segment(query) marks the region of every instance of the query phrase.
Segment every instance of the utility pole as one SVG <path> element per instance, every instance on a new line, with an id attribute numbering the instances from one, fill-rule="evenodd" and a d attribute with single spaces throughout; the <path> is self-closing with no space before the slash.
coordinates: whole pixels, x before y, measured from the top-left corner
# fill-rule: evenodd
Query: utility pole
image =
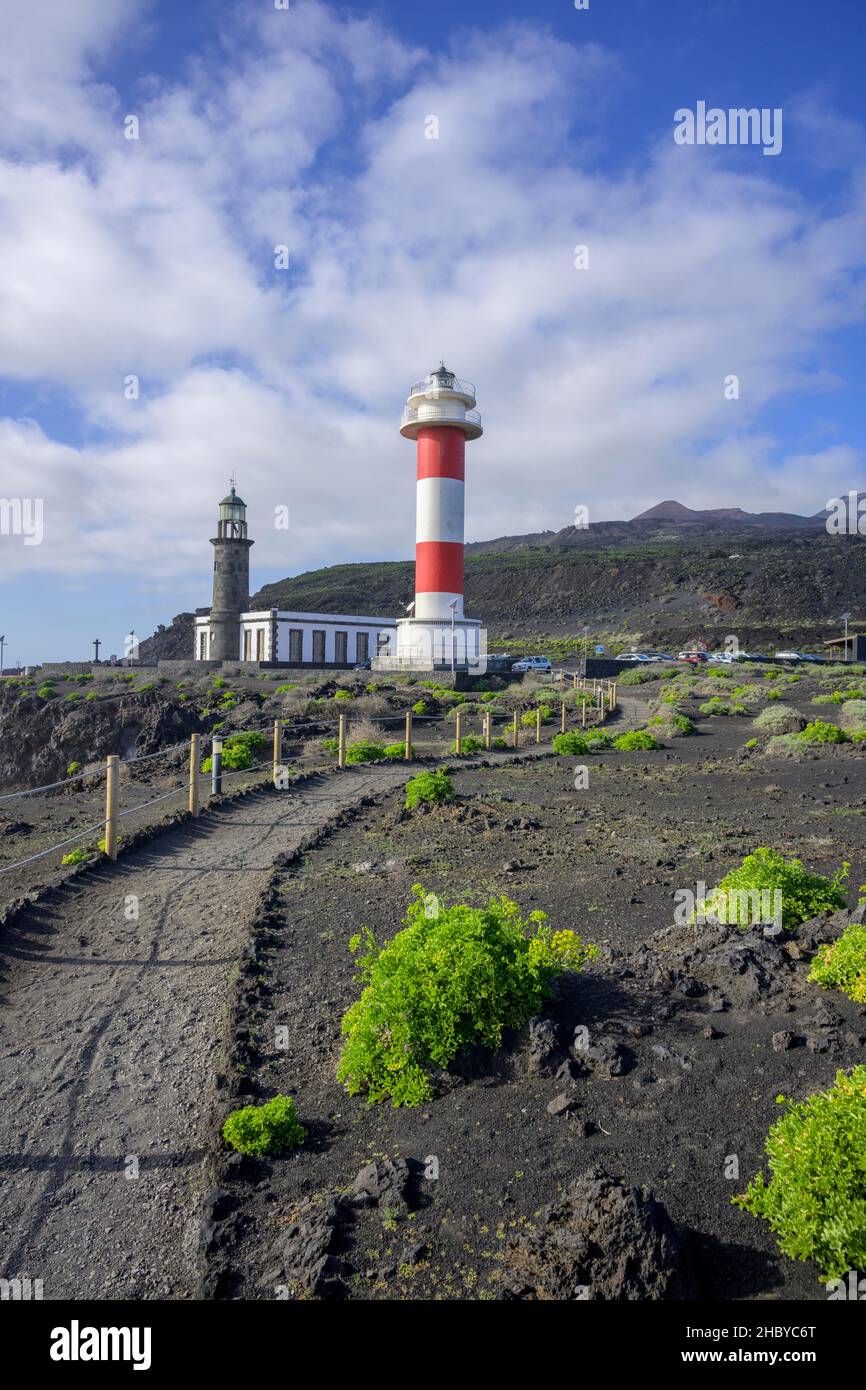
<path id="1" fill-rule="evenodd" d="M 848 631 L 848 621 L 851 617 L 851 613 L 846 611 L 841 616 L 844 622 L 844 661 L 849 661 Z"/>
<path id="2" fill-rule="evenodd" d="M 588 630 L 588 625 L 584 625 L 583 659 L 581 675 L 585 678 L 587 673 Z"/>
<path id="3" fill-rule="evenodd" d="M 0 635 L 0 675 L 2 675 L 4 662 L 3 661 L 3 653 L 6 640 L 5 635 Z"/>

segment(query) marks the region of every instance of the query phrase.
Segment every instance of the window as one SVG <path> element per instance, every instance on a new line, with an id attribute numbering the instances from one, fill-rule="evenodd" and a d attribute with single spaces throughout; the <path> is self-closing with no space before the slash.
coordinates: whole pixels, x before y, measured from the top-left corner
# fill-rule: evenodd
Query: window
<path id="1" fill-rule="evenodd" d="M 243 659 L 247 661 L 251 660 L 252 640 L 252 631 L 248 628 L 244 628 L 243 639 Z"/>
<path id="2" fill-rule="evenodd" d="M 300 664 L 303 659 L 303 629 L 289 629 L 289 662 L 295 664 Z"/>
<path id="3" fill-rule="evenodd" d="M 337 631 L 335 634 L 335 650 L 334 659 L 336 663 L 344 664 L 348 664 L 348 633 L 344 631 Z"/>
<path id="4" fill-rule="evenodd" d="M 365 632 L 358 632 L 356 636 L 356 662 L 366 662 L 369 658 L 369 634 Z"/>
<path id="5" fill-rule="evenodd" d="M 326 638 L 326 634 L 324 630 L 313 630 L 312 635 L 312 661 L 315 663 L 325 663 Z"/>
<path id="6" fill-rule="evenodd" d="M 264 628 L 259 628 L 256 634 L 256 660 L 261 661 L 265 660 L 265 641 L 266 633 Z"/>

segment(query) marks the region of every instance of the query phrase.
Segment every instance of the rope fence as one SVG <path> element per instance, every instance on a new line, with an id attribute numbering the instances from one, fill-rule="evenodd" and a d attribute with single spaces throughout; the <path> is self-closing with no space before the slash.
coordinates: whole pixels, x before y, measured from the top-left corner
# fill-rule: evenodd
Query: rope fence
<path id="1" fill-rule="evenodd" d="M 117 822 L 187 791 L 189 814 L 199 815 L 199 783 L 210 779 L 212 796 L 221 795 L 223 779 L 271 768 L 274 785 L 279 786 L 284 735 L 300 731 L 308 732 L 335 729 L 337 769 L 345 769 L 350 751 L 348 714 L 342 711 L 336 720 L 330 719 L 288 723 L 280 719 L 244 730 L 211 734 L 211 771 L 201 771 L 201 733 L 192 733 L 190 740 L 153 753 L 121 760 L 119 755 L 108 755 L 104 768 L 87 770 L 45 785 L 3 795 L 0 802 L 56 790 L 90 777 L 106 778 L 105 816 L 102 820 L 41 851 L 0 867 L 0 876 L 49 856 L 103 829 L 105 854 L 116 860 L 118 849 Z M 119 768 L 158 759 L 189 748 L 189 778 L 156 796 L 122 809 L 118 807 Z M 551 673 L 551 685 L 572 680 L 573 688 L 585 692 L 588 698 L 581 703 L 581 727 L 587 727 L 589 699 L 594 703 L 601 719 L 616 707 L 616 681 L 589 680 L 561 670 Z M 273 757 L 244 767 L 223 769 L 224 744 L 245 734 L 269 732 L 273 735 Z M 409 710 L 399 714 L 375 716 L 378 724 L 402 723 L 404 729 L 402 758 L 408 762 L 414 757 L 412 738 L 415 724 L 442 723 L 442 715 L 421 715 Z M 475 749 L 464 749 L 464 712 L 455 710 L 453 755 L 460 756 Z M 492 713 L 480 705 L 484 750 L 492 749 Z M 512 716 L 510 747 L 520 747 L 522 722 L 516 709 Z M 542 708 L 536 705 L 533 738 L 537 744 L 542 742 Z M 561 701 L 560 732 L 566 731 L 567 705 Z"/>

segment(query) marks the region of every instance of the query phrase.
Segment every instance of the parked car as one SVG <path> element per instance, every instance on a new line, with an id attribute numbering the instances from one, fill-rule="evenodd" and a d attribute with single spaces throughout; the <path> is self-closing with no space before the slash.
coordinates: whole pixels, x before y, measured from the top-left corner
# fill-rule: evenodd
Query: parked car
<path id="1" fill-rule="evenodd" d="M 542 672 L 550 672 L 552 668 L 549 659 L 543 656 L 535 656 L 531 657 L 527 657 L 513 664 L 511 668 L 512 672 L 527 672 L 531 671 Z"/>
<path id="2" fill-rule="evenodd" d="M 695 666 L 704 663 L 708 661 L 708 653 L 701 650 L 684 650 L 679 653 L 677 659 L 679 661 L 686 662 Z"/>
<path id="3" fill-rule="evenodd" d="M 656 659 L 653 655 L 639 652 L 627 652 L 620 654 L 614 658 L 617 661 L 632 661 L 644 663 L 651 662 Z"/>
<path id="4" fill-rule="evenodd" d="M 775 652 L 774 659 L 779 660 L 799 661 L 804 659 L 800 652 L 793 650 L 782 650 Z"/>
<path id="5" fill-rule="evenodd" d="M 357 671 L 369 671 L 372 667 L 372 659 L 367 659 L 366 661 L 355 663 L 353 669 Z"/>
<path id="6" fill-rule="evenodd" d="M 735 658 L 733 653 L 724 651 L 710 653 L 708 656 L 708 662 L 714 664 L 732 664 Z"/>

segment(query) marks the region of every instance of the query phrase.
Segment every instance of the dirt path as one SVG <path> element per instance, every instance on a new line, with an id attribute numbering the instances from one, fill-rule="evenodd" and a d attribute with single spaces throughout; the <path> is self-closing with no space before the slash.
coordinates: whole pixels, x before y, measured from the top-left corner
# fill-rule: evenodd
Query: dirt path
<path id="1" fill-rule="evenodd" d="M 225 1021 L 228 981 L 278 856 L 293 851 L 359 800 L 400 786 L 407 776 L 405 765 L 354 767 L 337 776 L 320 776 L 283 795 L 268 790 L 211 812 L 67 886 L 61 899 L 36 905 L 5 928 L 0 951 L 0 1277 L 42 1279 L 45 1298 L 187 1298 L 195 1295 L 204 1129 Z M 549 753 L 549 749 L 521 749 L 523 758 Z M 492 754 L 491 762 L 509 762 L 508 754 Z"/>
<path id="2" fill-rule="evenodd" d="M 339 778 L 322 777 L 289 794 L 263 793 L 219 810 L 76 882 L 57 903 L 34 907 L 0 941 L 0 1238 L 3 1276 L 44 1280 L 44 1298 L 81 1297 L 111 1298 L 192 1297 L 194 1290 L 203 1124 L 224 1023 L 227 980 L 277 856 L 294 849 L 340 812 L 368 794 L 382 792 L 406 780 L 404 767 L 352 768 Z"/>

